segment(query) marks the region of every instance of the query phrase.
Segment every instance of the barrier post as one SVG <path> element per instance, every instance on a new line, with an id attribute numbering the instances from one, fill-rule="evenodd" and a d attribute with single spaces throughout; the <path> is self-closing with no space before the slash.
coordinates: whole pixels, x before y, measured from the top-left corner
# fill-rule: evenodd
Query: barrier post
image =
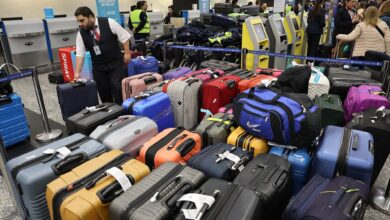
<path id="1" fill-rule="evenodd" d="M 242 48 L 242 53 L 241 51 L 242 56 L 241 54 L 242 69 L 246 69 L 246 62 L 248 50 L 247 48 Z"/>

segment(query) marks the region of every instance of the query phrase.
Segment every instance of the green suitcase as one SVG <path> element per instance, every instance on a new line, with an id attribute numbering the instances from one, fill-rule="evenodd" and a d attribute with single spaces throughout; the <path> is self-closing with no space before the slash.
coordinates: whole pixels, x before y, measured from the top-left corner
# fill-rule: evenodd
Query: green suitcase
<path id="1" fill-rule="evenodd" d="M 315 98 L 315 104 L 321 109 L 322 115 L 322 126 L 325 127 L 329 125 L 341 126 L 342 128 L 345 124 L 344 115 L 343 104 L 340 97 L 337 95 L 327 94 L 323 95 Z"/>

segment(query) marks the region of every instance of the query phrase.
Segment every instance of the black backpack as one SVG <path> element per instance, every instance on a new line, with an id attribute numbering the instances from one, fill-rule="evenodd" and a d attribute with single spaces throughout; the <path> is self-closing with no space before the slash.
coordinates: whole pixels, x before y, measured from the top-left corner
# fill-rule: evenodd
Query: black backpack
<path id="1" fill-rule="evenodd" d="M 293 93 L 300 93 L 307 94 L 308 92 L 308 87 L 311 74 L 311 68 L 308 64 L 303 66 L 295 66 L 284 71 L 278 78 L 277 82 L 275 83 L 275 87 L 276 87 L 280 89 L 284 92 Z"/>
<path id="2" fill-rule="evenodd" d="M 13 93 L 13 88 L 11 84 L 11 80 L 7 79 L 8 80 L 2 81 L 0 83 L 0 95 L 9 95 Z M 14 68 L 18 71 L 20 71 L 11 64 L 8 64 L 6 63 L 0 66 L 0 79 L 2 79 L 9 76 L 9 74 L 7 71 L 6 66 L 10 66 Z"/>

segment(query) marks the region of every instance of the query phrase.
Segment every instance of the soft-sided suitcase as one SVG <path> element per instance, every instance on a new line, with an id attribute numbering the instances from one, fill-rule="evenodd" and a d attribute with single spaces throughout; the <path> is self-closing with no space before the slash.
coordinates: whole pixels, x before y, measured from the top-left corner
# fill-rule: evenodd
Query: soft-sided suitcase
<path id="1" fill-rule="evenodd" d="M 233 131 L 228 137 L 227 139 L 227 143 L 235 146 L 241 148 L 245 149 L 248 151 L 253 152 L 254 156 L 256 156 L 259 154 L 268 152 L 269 148 L 267 141 L 264 139 L 255 137 L 246 131 L 241 127 L 239 127 Z"/>
<path id="2" fill-rule="evenodd" d="M 128 114 L 133 115 L 140 116 L 144 116 L 149 118 L 156 122 L 158 126 L 159 132 L 165 129 L 174 127 L 174 116 L 171 103 L 168 95 L 164 93 L 160 92 L 147 92 L 138 96 L 125 100 L 122 105 L 127 111 Z"/>
<path id="3" fill-rule="evenodd" d="M 164 80 L 169 80 L 178 78 L 183 76 L 193 71 L 190 68 L 186 67 L 180 67 L 178 68 L 177 68 L 168 72 L 167 72 L 164 74 L 163 75 Z"/>
<path id="4" fill-rule="evenodd" d="M 233 104 L 231 103 L 229 104 L 226 105 L 226 106 L 219 108 L 218 113 L 220 113 L 233 114 Z"/>
<path id="5" fill-rule="evenodd" d="M 319 175 L 315 175 L 308 183 L 290 202 L 283 214 L 283 219 L 288 220 L 314 219 L 329 220 L 337 219 L 338 220 L 359 220 L 363 219 L 365 210 L 368 204 L 369 186 L 359 181 L 343 176 L 338 176 L 331 180 L 323 177 Z"/>
<path id="6" fill-rule="evenodd" d="M 347 122 L 351 120 L 354 114 L 362 112 L 368 109 L 376 109 L 381 107 L 390 108 L 390 102 L 383 91 L 381 87 L 377 86 L 362 85 L 358 87 L 351 87 L 346 98 L 344 102 L 345 115 L 345 119 Z"/>
<path id="7" fill-rule="evenodd" d="M 223 143 L 212 145 L 205 148 L 199 153 L 190 159 L 187 164 L 191 167 L 198 170 L 204 172 L 207 176 L 212 177 L 224 179 L 229 181 L 233 180 L 236 175 L 244 168 L 248 161 L 252 160 L 253 153 L 240 148 L 235 147 L 235 146 Z"/>
<path id="8" fill-rule="evenodd" d="M 197 124 L 198 120 L 199 108 L 198 98 L 199 100 L 199 91 L 203 82 L 199 79 L 190 77 L 190 78 L 183 80 L 176 80 L 169 84 L 167 91 L 168 96 L 169 95 L 174 112 L 175 120 L 175 127 L 182 127 L 189 130 L 194 128 Z"/>
<path id="9" fill-rule="evenodd" d="M 233 75 L 227 75 L 203 84 L 202 89 L 202 104 L 201 108 L 209 111 L 214 114 L 218 113 L 218 109 L 228 104 L 233 102 L 234 98 L 238 95 L 238 84 L 241 80 L 241 78 L 237 76 Z"/>
<path id="10" fill-rule="evenodd" d="M 69 133 L 81 133 L 87 135 L 94 131 L 96 127 L 120 116 L 125 114 L 125 109 L 121 106 L 116 104 L 110 103 L 105 103 L 95 106 L 89 107 L 76 114 L 72 116 L 67 119 L 66 123 Z"/>
<path id="11" fill-rule="evenodd" d="M 134 184 L 139 181 L 144 177 L 149 174 L 149 170 L 146 165 L 130 157 L 126 154 L 118 150 L 113 150 L 91 160 L 73 169 L 69 172 L 61 176 L 48 184 L 46 192 L 46 198 L 52 219 L 58 220 L 62 219 L 66 220 L 70 219 L 97 220 L 106 220 L 110 219 L 108 209 L 110 202 L 127 190 Z"/>
<path id="12" fill-rule="evenodd" d="M 292 189 L 293 195 L 297 194 L 301 189 L 307 182 L 310 174 L 310 170 L 312 158 L 308 150 L 304 148 L 294 150 L 286 148 L 276 146 L 272 146 L 269 153 L 277 155 L 286 159 L 290 162 L 291 166 L 291 173 L 290 173 L 292 181 Z"/>
<path id="13" fill-rule="evenodd" d="M 275 69 L 271 69 L 267 68 L 269 69 L 256 69 L 256 74 L 269 75 L 273 76 L 277 78 L 283 73 L 283 70 Z"/>
<path id="14" fill-rule="evenodd" d="M 214 7 L 215 13 L 226 14 L 237 13 L 239 12 L 239 8 L 234 8 L 234 6 L 230 3 L 215 3 Z"/>
<path id="15" fill-rule="evenodd" d="M 63 76 L 62 72 L 56 71 L 54 72 L 53 72 L 49 74 L 48 75 L 48 79 L 50 83 L 55 84 L 63 84 L 65 82 Z"/>
<path id="16" fill-rule="evenodd" d="M 227 138 L 231 132 L 235 130 L 235 124 L 233 120 L 233 116 L 228 114 L 219 113 L 202 121 L 198 127 L 197 126 L 196 131 L 202 138 L 204 148 L 205 147 L 215 144 L 220 143 L 225 143 Z"/>
<path id="17" fill-rule="evenodd" d="M 342 126 L 344 126 L 345 122 L 344 117 L 344 113 L 343 104 L 339 96 L 337 95 L 328 94 L 324 94 L 315 98 L 314 103 L 320 108 L 322 116 L 322 127 L 324 128 L 329 125 Z"/>
<path id="18" fill-rule="evenodd" d="M 208 179 L 201 187 L 192 194 L 187 194 L 179 200 L 182 204 L 180 212 L 174 220 L 182 220 L 187 219 L 185 215 L 186 210 L 190 210 L 196 208 L 194 204 L 194 200 L 193 198 L 199 195 L 204 196 L 213 197 L 215 200 L 212 205 L 203 210 L 201 210 L 197 213 L 198 219 L 206 220 L 213 220 L 217 219 L 232 220 L 242 219 L 249 220 L 254 220 L 261 219 L 261 215 L 263 211 L 262 207 L 263 207 L 261 196 L 244 186 L 233 184 L 224 180 L 213 178 Z M 206 203 L 201 205 L 206 206 Z M 199 202 L 196 199 L 195 202 Z"/>
<path id="19" fill-rule="evenodd" d="M 68 118 L 74 115 L 87 107 L 94 106 L 99 104 L 96 83 L 97 82 L 90 80 L 86 81 L 80 81 L 59 85 L 56 87 L 59 105 L 60 105 L 61 112 L 64 122 Z"/>
<path id="20" fill-rule="evenodd" d="M 30 136 L 30 132 L 26 117 L 24 111 L 24 107 L 21 98 L 17 94 L 13 93 L 12 94 L 0 96 L 0 136 L 3 143 L 4 147 L 8 147 L 25 140 Z"/>
<path id="21" fill-rule="evenodd" d="M 344 175 L 364 182 L 370 185 L 373 170 L 374 160 L 373 150 L 374 142 L 372 135 L 366 132 L 345 128 L 333 126 L 327 126 L 325 129 L 321 140 L 314 157 L 312 167 L 312 174 L 318 174 L 324 177 L 331 178 L 337 175 Z"/>
<path id="22" fill-rule="evenodd" d="M 191 192 L 197 188 L 206 180 L 206 176 L 201 172 L 186 166 L 181 165 L 168 162 L 153 171 L 147 176 L 124 193 L 112 202 L 109 209 L 111 219 L 132 220 L 137 220 L 152 219 L 157 220 L 168 219 L 172 219 L 178 208 L 176 203 L 179 198 L 183 195 Z"/>
<path id="23" fill-rule="evenodd" d="M 226 28 L 234 28 L 238 26 L 238 24 L 237 19 L 229 16 L 218 14 L 212 14 L 211 19 L 212 25 L 217 26 L 218 26 Z"/>
<path id="24" fill-rule="evenodd" d="M 15 158 L 7 162 L 7 169 L 14 182 L 13 189 L 16 195 L 19 194 L 21 198 L 16 198 L 24 208 L 25 212 L 29 219 L 41 220 L 50 218 L 49 211 L 45 199 L 45 195 L 46 185 L 58 177 L 90 159 L 108 150 L 104 145 L 81 134 L 75 134 L 52 143 Z M 67 156 L 69 150 L 71 154 Z"/>
<path id="25" fill-rule="evenodd" d="M 122 92 L 123 100 L 136 96 L 161 82 L 164 78 L 159 74 L 155 72 L 148 72 L 146 73 L 145 73 L 129 77 L 123 79 L 121 83 L 122 87 Z"/>
<path id="26" fill-rule="evenodd" d="M 193 156 L 200 152 L 202 145 L 202 141 L 200 136 L 196 133 L 185 130 L 178 128 L 169 128 L 158 134 L 142 145 L 140 149 L 138 154 L 137 159 L 142 162 L 149 166 L 150 169 L 154 169 L 157 168 L 166 162 L 174 162 L 184 164 Z"/>
<path id="27" fill-rule="evenodd" d="M 262 198 L 264 206 L 264 212 L 261 219 L 279 219 L 282 212 L 291 197 L 291 186 L 290 163 L 285 159 L 272 154 L 260 154 L 247 164 L 244 170 L 234 179 L 233 183 L 246 186 L 260 194 Z"/>
<path id="28" fill-rule="evenodd" d="M 217 69 L 222 70 L 225 72 L 232 71 L 239 68 L 240 66 L 239 64 L 223 61 L 211 59 L 211 60 L 204 61 L 201 63 L 201 67 L 204 68 L 209 68 L 213 70 Z"/>
<path id="29" fill-rule="evenodd" d="M 159 64 L 157 59 L 152 56 L 147 56 L 145 57 L 141 56 L 136 58 L 131 60 L 131 61 L 128 65 L 128 76 L 132 76 L 135 75 L 149 72 L 153 72 L 157 73 L 159 70 Z"/>
<path id="30" fill-rule="evenodd" d="M 215 69 L 211 70 L 210 68 L 207 68 L 192 72 L 191 72 L 185 75 L 185 76 L 190 77 L 198 78 L 202 80 L 202 82 L 206 82 L 219 77 L 223 76 L 225 72 L 223 70 Z"/>
<path id="31" fill-rule="evenodd" d="M 312 99 L 313 99 L 317 96 L 320 96 L 324 94 L 328 94 L 330 89 L 330 83 L 328 78 L 316 67 L 312 67 L 312 71 L 309 82 L 308 89 L 308 96 Z"/>
<path id="32" fill-rule="evenodd" d="M 91 138 L 95 139 L 104 144 L 112 149 L 118 149 L 126 152 L 133 156 L 137 154 L 136 153 L 139 147 L 159 132 L 156 123 L 150 119 L 146 117 L 134 116 L 120 116 L 119 118 L 111 120 L 104 124 L 97 127 L 90 135 Z"/>
<path id="33" fill-rule="evenodd" d="M 255 74 L 248 70 L 244 69 L 235 69 L 237 70 L 230 71 L 225 74 L 228 75 L 232 75 L 239 76 L 242 80 L 247 79 L 253 76 L 255 76 Z"/>
<path id="34" fill-rule="evenodd" d="M 276 78 L 270 75 L 266 75 L 260 74 L 262 75 L 256 75 L 249 78 L 243 80 L 238 83 L 238 92 L 240 93 L 246 90 L 256 86 L 266 81 L 272 81 L 276 80 Z"/>

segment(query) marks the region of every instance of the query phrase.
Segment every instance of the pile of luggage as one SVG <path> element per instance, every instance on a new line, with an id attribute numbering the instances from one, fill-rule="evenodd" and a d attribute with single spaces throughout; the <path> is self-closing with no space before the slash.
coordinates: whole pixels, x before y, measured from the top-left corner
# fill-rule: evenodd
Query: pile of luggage
<path id="1" fill-rule="evenodd" d="M 335 68 L 326 69 L 307 65 L 296 65 L 284 71 L 273 69 L 258 69 L 255 73 L 240 69 L 238 64 L 214 60 L 201 62 L 201 70 L 194 71 L 186 67 L 175 69 L 161 75 L 156 72 L 142 72 L 135 65 L 134 74 L 122 80 L 123 98 L 122 106 L 111 103 L 97 104 L 96 86 L 93 81 L 58 86 L 62 112 L 68 128 L 72 135 L 7 162 L 8 171 L 14 182 L 13 188 L 29 219 L 281 219 L 361 219 L 367 206 L 370 186 L 383 165 L 382 157 L 389 153 L 383 133 L 388 127 L 390 103 L 384 90 L 382 83 L 371 80 L 368 72 Z M 82 102 L 78 103 L 69 98 L 75 93 Z M 384 82 L 388 80 L 387 74 L 383 74 Z"/>

